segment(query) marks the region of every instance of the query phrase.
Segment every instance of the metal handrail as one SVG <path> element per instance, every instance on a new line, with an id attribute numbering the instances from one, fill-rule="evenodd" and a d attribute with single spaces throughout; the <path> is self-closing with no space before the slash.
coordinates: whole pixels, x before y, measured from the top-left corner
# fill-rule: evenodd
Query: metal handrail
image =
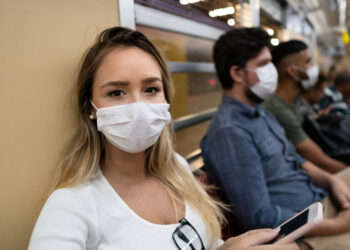
<path id="1" fill-rule="evenodd" d="M 202 152 L 200 148 L 197 149 L 193 151 L 185 157 L 188 162 L 190 163 L 196 160 L 201 156 Z"/>
<path id="2" fill-rule="evenodd" d="M 179 118 L 174 120 L 174 130 L 177 131 L 184 129 L 203 122 L 211 119 L 217 110 L 217 108 L 213 108 L 204 111 L 189 115 Z M 203 162 L 202 156 L 202 152 L 200 148 L 197 149 L 193 151 L 185 157 L 188 162 L 193 170 L 195 170 L 203 167 L 204 163 Z"/>
<path id="3" fill-rule="evenodd" d="M 216 73 L 214 63 L 196 62 L 181 62 L 169 61 L 168 64 L 169 68 L 172 73 L 188 73 L 192 72 L 209 73 Z"/>
<path id="4" fill-rule="evenodd" d="M 177 131 L 184 129 L 197 124 L 211 119 L 215 113 L 217 109 L 218 108 L 211 108 L 213 109 L 204 110 L 204 111 L 189 115 L 179 118 L 174 120 L 174 130 Z"/>
<path id="5" fill-rule="evenodd" d="M 215 67 L 213 63 L 193 62 L 174 62 L 168 62 L 169 69 L 173 73 L 187 73 L 192 72 L 211 73 L 215 73 Z M 212 108 L 204 111 L 182 117 L 174 120 L 174 130 L 179 131 L 211 119 L 217 110 L 217 108 Z M 195 169 L 202 167 L 203 161 L 201 157 L 202 155 L 201 149 L 196 149 L 188 155 L 187 154 L 186 159 L 190 165 L 195 165 Z"/>

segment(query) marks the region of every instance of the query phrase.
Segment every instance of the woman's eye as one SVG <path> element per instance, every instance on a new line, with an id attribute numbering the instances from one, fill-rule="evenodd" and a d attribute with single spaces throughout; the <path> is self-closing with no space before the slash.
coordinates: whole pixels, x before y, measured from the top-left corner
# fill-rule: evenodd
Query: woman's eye
<path id="1" fill-rule="evenodd" d="M 147 93 L 154 94 L 158 92 L 159 92 L 159 88 L 155 87 L 149 87 L 147 88 L 146 88 L 145 92 Z"/>
<path id="2" fill-rule="evenodd" d="M 115 90 L 110 92 L 109 91 L 108 96 L 114 96 L 118 97 L 124 95 L 123 91 L 119 90 Z"/>

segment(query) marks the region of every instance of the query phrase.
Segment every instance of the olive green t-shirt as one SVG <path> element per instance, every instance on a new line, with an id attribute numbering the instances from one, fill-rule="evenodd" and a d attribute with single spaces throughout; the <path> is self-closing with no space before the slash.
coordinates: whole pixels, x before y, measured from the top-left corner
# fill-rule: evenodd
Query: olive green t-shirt
<path id="1" fill-rule="evenodd" d="M 263 103 L 266 109 L 273 113 L 281 125 L 285 130 L 287 138 L 295 145 L 300 143 L 304 141 L 309 138 L 307 134 L 304 131 L 302 127 L 305 111 L 307 115 L 314 116 L 314 112 L 310 106 L 306 101 L 302 99 L 298 99 L 299 103 L 297 103 L 293 106 L 289 105 L 276 95 L 273 95 Z M 304 114 L 300 109 L 300 104 L 302 104 L 304 109 Z"/>

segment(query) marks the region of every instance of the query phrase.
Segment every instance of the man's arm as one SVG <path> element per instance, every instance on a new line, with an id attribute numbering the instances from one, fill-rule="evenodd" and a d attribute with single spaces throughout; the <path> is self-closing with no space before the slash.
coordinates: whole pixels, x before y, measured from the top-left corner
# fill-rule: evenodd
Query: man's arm
<path id="1" fill-rule="evenodd" d="M 297 152 L 304 157 L 323 169 L 331 173 L 336 173 L 348 167 L 343 163 L 337 160 L 331 158 L 324 153 L 320 147 L 309 138 L 295 145 Z"/>
<path id="2" fill-rule="evenodd" d="M 309 174 L 312 178 L 314 183 L 319 186 L 331 191 L 331 194 L 339 204 L 342 211 L 334 218 L 326 219 L 320 224 L 307 234 L 309 236 L 334 235 L 350 230 L 350 191 L 348 187 L 342 180 L 335 176 L 321 169 L 310 162 L 305 162 L 302 166 Z"/>
<path id="3" fill-rule="evenodd" d="M 203 146 L 203 156 L 210 175 L 216 185 L 222 188 L 229 202 L 238 213 L 242 220 L 247 223 L 249 228 L 273 227 L 277 226 L 294 215 L 295 211 L 272 204 L 266 182 L 261 159 L 251 134 L 243 128 L 237 127 L 221 128 L 217 133 L 206 141 Z"/>
<path id="4" fill-rule="evenodd" d="M 337 178 L 331 174 L 324 170 L 320 168 L 311 162 L 309 161 L 307 161 L 302 164 L 303 169 L 308 172 L 308 173 L 311 177 L 315 185 L 316 184 L 318 186 L 323 188 L 329 190 L 331 189 L 331 185 L 333 178 Z"/>
<path id="5" fill-rule="evenodd" d="M 316 185 L 325 189 L 331 190 L 331 194 L 339 204 L 341 209 L 350 209 L 350 190 L 348 186 L 339 178 L 321 169 L 310 162 L 305 162 L 302 166 L 309 174 Z"/>

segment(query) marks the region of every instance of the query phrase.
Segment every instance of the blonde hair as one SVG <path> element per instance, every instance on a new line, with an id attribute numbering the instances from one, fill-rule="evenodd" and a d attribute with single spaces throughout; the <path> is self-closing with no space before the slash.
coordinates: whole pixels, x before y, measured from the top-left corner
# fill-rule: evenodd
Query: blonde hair
<path id="1" fill-rule="evenodd" d="M 153 45 L 142 33 L 124 28 L 120 27 L 115 27 L 104 30 L 98 37 L 96 42 L 87 52 L 84 56 L 79 71 L 75 92 L 77 102 L 75 103 L 77 110 L 78 124 L 75 132 L 68 142 L 63 151 L 58 166 L 51 192 L 59 188 L 76 186 L 86 181 L 90 178 L 103 162 L 106 152 L 105 140 L 103 135 L 97 131 L 96 120 L 90 120 L 89 117 L 93 109 L 90 102 L 92 95 L 93 78 L 95 73 L 104 57 L 111 51 L 117 48 L 124 47 L 137 46 L 154 57 L 158 63 L 161 71 L 164 92 L 167 102 L 170 103 L 174 93 L 173 84 L 165 61 L 163 57 Z M 205 191 L 201 186 L 178 161 L 173 148 L 173 128 L 169 126 L 164 128 L 158 140 L 153 146 L 146 150 L 146 170 L 148 174 L 155 176 L 164 184 L 174 204 L 174 200 L 182 202 L 186 200 L 201 216 L 206 225 L 207 230 L 210 236 L 211 245 L 221 238 L 221 224 L 223 220 L 223 215 L 219 207 L 221 204 L 213 200 Z"/>

